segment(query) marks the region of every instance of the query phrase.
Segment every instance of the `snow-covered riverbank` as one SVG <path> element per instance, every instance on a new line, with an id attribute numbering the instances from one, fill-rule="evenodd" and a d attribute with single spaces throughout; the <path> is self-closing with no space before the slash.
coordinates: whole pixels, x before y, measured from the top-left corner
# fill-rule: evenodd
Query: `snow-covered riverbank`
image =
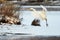
<path id="1" fill-rule="evenodd" d="M 26 24 L 22 26 L 23 25 L 0 25 L 0 32 L 4 32 L 15 33 L 25 33 L 33 35 L 42 35 L 49 36 L 47 35 L 52 36 L 59 36 L 60 34 L 59 29 L 60 31 L 60 18 L 59 20 L 60 16 L 60 12 L 58 11 L 48 11 L 47 13 L 48 25 L 49 23 L 48 27 L 45 26 L 45 22 L 41 22 L 41 27 L 39 26 L 31 26 L 31 23 L 33 20 L 34 19 L 31 13 L 33 11 L 22 11 L 21 14 L 22 12 L 21 16 L 22 14 L 21 18 L 22 16 L 23 18 L 22 24 Z M 1 27 L 2 27 L 2 28 L 1 29 Z"/>

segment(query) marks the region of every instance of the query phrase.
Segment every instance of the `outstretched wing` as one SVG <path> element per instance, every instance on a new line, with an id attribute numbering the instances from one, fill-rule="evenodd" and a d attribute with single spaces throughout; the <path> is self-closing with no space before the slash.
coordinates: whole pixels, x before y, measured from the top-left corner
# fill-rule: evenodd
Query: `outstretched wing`
<path id="1" fill-rule="evenodd" d="M 41 19 L 44 20 L 45 20 L 46 16 L 47 17 L 45 12 L 44 11 L 40 11 L 40 15 L 39 13 Z"/>
<path id="2" fill-rule="evenodd" d="M 44 11 L 45 9 L 45 13 L 47 11 L 46 7 L 43 6 L 43 5 L 39 5 L 43 8 Z"/>

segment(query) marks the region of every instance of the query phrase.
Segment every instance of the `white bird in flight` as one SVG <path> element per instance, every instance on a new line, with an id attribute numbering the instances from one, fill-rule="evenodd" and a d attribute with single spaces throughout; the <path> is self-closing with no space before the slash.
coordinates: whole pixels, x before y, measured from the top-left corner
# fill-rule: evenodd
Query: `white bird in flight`
<path id="1" fill-rule="evenodd" d="M 46 21 L 46 26 L 48 26 L 47 19 L 47 15 L 46 14 L 47 10 L 43 5 L 39 5 L 43 8 L 42 9 L 41 11 L 37 11 L 36 9 L 32 8 L 29 9 L 34 11 L 33 12 L 32 15 L 33 13 L 33 17 L 35 17 L 35 19 L 41 19 Z"/>

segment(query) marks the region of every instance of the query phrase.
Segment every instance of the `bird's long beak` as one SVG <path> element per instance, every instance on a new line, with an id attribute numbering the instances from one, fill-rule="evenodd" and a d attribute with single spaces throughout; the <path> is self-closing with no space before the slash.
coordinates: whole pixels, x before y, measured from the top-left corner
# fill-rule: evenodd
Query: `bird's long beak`
<path id="1" fill-rule="evenodd" d="M 32 10 L 34 9 L 32 8 L 27 8 L 25 10 L 33 11 Z"/>
<path id="2" fill-rule="evenodd" d="M 29 7 L 28 10 L 31 10 Z"/>
<path id="3" fill-rule="evenodd" d="M 26 10 L 32 10 L 29 8 L 25 8 L 27 9 L 23 9 Z"/>
<path id="4" fill-rule="evenodd" d="M 31 8 L 27 8 L 27 10 L 32 11 Z"/>

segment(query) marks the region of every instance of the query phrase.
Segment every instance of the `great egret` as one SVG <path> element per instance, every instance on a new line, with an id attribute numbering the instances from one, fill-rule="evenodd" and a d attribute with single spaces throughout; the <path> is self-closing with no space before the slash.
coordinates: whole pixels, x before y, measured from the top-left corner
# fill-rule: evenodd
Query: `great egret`
<path id="1" fill-rule="evenodd" d="M 32 13 L 36 20 L 37 19 L 41 19 L 46 21 L 46 26 L 48 26 L 46 13 L 47 11 L 47 9 L 43 6 L 41 4 L 42 10 L 40 11 L 36 11 L 34 8 L 30 8 L 30 10 L 33 10 L 33 13 Z M 32 22 L 33 26 L 36 22 L 35 21 L 35 20 Z M 40 21 L 39 20 L 39 22 L 40 22 Z M 38 26 L 39 26 L 39 25 L 38 24 Z M 33 23 L 34 23 L 34 24 L 33 24 Z"/>

